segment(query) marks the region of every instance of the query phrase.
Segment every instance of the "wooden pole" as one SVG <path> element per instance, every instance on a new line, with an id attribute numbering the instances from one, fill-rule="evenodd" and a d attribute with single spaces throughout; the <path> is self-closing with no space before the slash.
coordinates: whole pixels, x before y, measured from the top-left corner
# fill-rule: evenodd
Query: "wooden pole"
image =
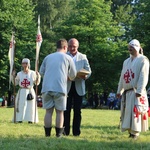
<path id="1" fill-rule="evenodd" d="M 37 105 L 38 92 L 37 80 L 36 83 L 36 91 L 35 104 L 35 116 L 34 123 L 36 123 L 36 117 Z"/>
<path id="2" fill-rule="evenodd" d="M 14 84 L 13 88 L 14 102 L 14 123 L 16 123 L 16 89 L 15 76 L 13 76 Z M 14 47 L 13 60 L 14 60 L 13 67 L 13 71 L 15 71 L 15 41 L 14 37 L 15 39 L 14 35 L 14 31 L 13 34 L 13 43 Z"/>
<path id="3" fill-rule="evenodd" d="M 35 112 L 34 123 L 36 123 L 36 119 L 37 105 L 38 91 L 38 85 L 37 84 L 38 80 L 36 77 L 36 86 L 35 91 L 36 95 L 35 100 Z M 36 56 L 35 69 L 37 75 L 38 69 L 38 58 L 39 60 L 38 56 Z M 37 42 L 36 45 L 36 52 L 39 51 L 39 47 Z M 36 53 L 36 55 L 37 55 L 37 54 Z"/>
<path id="4" fill-rule="evenodd" d="M 35 69 L 37 75 L 38 70 L 39 56 L 40 47 L 39 42 L 41 45 L 42 39 L 40 29 L 40 15 L 38 15 L 38 28 L 36 42 L 36 54 Z M 35 108 L 35 121 L 33 122 L 36 122 L 36 110 L 37 112 L 36 108 L 37 110 L 37 105 L 38 91 L 38 84 L 37 86 L 38 82 L 37 84 L 38 80 L 37 78 L 36 80 L 36 93 Z"/>
<path id="5" fill-rule="evenodd" d="M 14 123 L 16 123 L 16 96 L 15 83 L 15 76 L 14 79 L 14 89 L 13 87 L 14 91 Z"/>

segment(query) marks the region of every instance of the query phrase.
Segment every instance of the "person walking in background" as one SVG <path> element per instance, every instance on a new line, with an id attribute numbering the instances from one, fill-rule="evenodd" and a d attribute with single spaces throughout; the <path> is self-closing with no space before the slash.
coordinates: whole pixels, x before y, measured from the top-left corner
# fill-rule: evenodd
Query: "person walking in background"
<path id="1" fill-rule="evenodd" d="M 88 101 L 90 109 L 91 108 L 93 108 L 93 92 L 92 92 L 88 95 L 90 95 Z"/>
<path id="2" fill-rule="evenodd" d="M 103 107 L 104 103 L 104 94 L 103 92 L 100 96 L 99 100 L 100 98 L 100 100 L 99 104 L 101 108 Z"/>
<path id="3" fill-rule="evenodd" d="M 0 106 L 6 106 L 6 102 L 7 98 L 4 96 L 2 96 L 3 102 L 2 100 L 2 105 Z"/>
<path id="4" fill-rule="evenodd" d="M 84 69 L 88 71 L 90 73 L 87 75 L 81 75 L 78 73 L 76 78 L 72 81 L 68 80 L 68 85 L 67 90 L 68 88 L 67 108 L 66 111 L 64 113 L 64 120 L 65 134 L 68 135 L 70 134 L 70 117 L 72 105 L 73 105 L 73 113 L 74 111 L 73 118 L 72 130 L 74 136 L 79 136 L 81 132 L 80 130 L 81 118 L 81 113 L 82 99 L 85 94 L 85 80 L 88 79 L 91 74 L 91 69 L 87 58 L 86 55 L 83 54 L 78 51 L 79 45 L 79 43 L 77 39 L 73 38 L 69 40 L 68 45 L 68 55 L 71 56 L 75 64 L 77 72 L 78 72 L 82 69 Z"/>
<path id="5" fill-rule="evenodd" d="M 33 123 L 33 122 L 37 123 L 38 121 L 38 113 L 37 108 L 35 108 L 36 97 L 35 92 L 33 88 L 34 84 L 37 84 L 37 86 L 40 82 L 41 77 L 39 73 L 32 70 L 30 70 L 30 61 L 28 58 L 24 58 L 22 61 L 22 66 L 23 70 L 17 73 L 17 75 L 15 78 L 15 72 L 13 72 L 13 77 L 12 81 L 15 85 L 19 85 L 20 88 L 19 89 L 16 98 L 16 107 L 15 105 L 16 111 L 16 122 L 21 123 L 24 121 L 28 121 L 28 123 Z M 31 100 L 27 100 L 27 96 L 30 92 L 33 96 L 33 99 Z M 15 83 L 14 81 L 13 79 L 15 79 Z M 36 113 L 35 111 L 36 109 Z M 13 120 L 14 122 L 14 119 Z"/>
<path id="6" fill-rule="evenodd" d="M 124 61 L 123 66 L 117 92 L 117 97 L 119 98 L 122 94 L 121 107 L 121 122 L 122 120 L 121 128 L 122 132 L 128 130 L 130 138 L 137 139 L 141 131 L 147 131 L 148 129 L 148 117 L 147 113 L 148 109 L 148 102 L 146 90 L 146 86 L 148 81 L 149 71 L 149 61 L 147 57 L 141 54 L 140 53 L 141 47 L 139 41 L 135 39 L 133 39 L 133 40 L 129 42 L 128 48 L 130 55 L 130 57 Z"/>
<path id="7" fill-rule="evenodd" d="M 94 108 L 96 109 L 98 107 L 100 99 L 99 100 L 99 96 L 98 93 L 94 92 L 94 100 L 95 104 Z"/>
<path id="8" fill-rule="evenodd" d="M 43 108 L 47 110 L 45 115 L 44 122 L 45 136 L 48 137 L 51 135 L 52 121 L 52 117 L 54 109 L 55 107 L 56 113 L 56 124 L 55 128 L 56 132 L 56 136 L 59 137 L 61 136 L 64 130 L 63 125 L 64 121 L 64 117 L 63 113 L 66 109 L 67 93 L 67 80 L 73 80 L 76 76 L 76 69 L 73 61 L 71 57 L 66 54 L 68 46 L 68 42 L 64 39 L 60 39 L 56 44 L 57 44 L 57 52 L 50 54 L 44 58 L 44 59 L 40 68 L 40 73 L 42 77 L 43 75 L 42 92 L 42 96 Z"/>
<path id="9" fill-rule="evenodd" d="M 104 100 L 104 104 L 107 105 L 108 93 L 108 89 L 105 89 L 103 92 Z"/>
<path id="10" fill-rule="evenodd" d="M 116 93 L 115 95 L 114 90 L 112 90 L 109 94 L 108 99 L 108 103 L 109 109 L 113 109 L 114 108 L 114 104 L 116 97 Z"/>

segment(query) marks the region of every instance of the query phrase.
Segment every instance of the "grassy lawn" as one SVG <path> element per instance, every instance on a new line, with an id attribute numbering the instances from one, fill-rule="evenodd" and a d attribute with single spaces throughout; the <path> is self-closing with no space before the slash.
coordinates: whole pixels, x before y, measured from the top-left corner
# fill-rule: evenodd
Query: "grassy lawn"
<path id="1" fill-rule="evenodd" d="M 0 150 L 30 150 L 28 149 L 35 150 L 74 150 L 150 150 L 150 132 L 142 133 L 141 134 L 138 140 L 129 139 L 127 132 L 122 133 L 118 128 L 120 113 L 119 111 L 115 110 L 88 109 L 82 109 L 82 117 L 81 136 L 77 137 L 72 136 L 72 135 L 60 138 L 55 138 L 55 128 L 52 129 L 52 136 L 49 138 L 44 137 L 43 120 L 45 112 L 42 108 L 38 108 L 40 122 L 37 124 L 27 124 L 29 123 L 15 124 L 11 122 L 13 114 L 13 108 L 4 108 L 0 107 Z M 54 114 L 53 123 L 53 128 L 55 125 L 55 112 Z"/>

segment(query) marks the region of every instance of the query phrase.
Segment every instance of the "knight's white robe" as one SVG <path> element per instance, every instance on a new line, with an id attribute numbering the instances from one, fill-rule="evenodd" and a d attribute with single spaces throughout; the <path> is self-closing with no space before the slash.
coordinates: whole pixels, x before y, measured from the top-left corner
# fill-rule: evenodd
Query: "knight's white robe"
<path id="1" fill-rule="evenodd" d="M 121 74 L 117 93 L 122 95 L 121 106 L 121 118 L 122 122 L 121 127 L 122 132 L 127 130 L 131 133 L 135 134 L 135 133 L 139 134 L 139 132 L 148 130 L 148 117 L 147 113 L 148 109 L 148 102 L 146 90 L 146 86 L 148 81 L 149 71 L 149 62 L 148 58 L 140 54 L 137 57 L 132 60 L 132 58 L 131 57 L 125 60 L 123 64 L 123 68 Z M 142 94 L 141 95 L 141 97 L 137 98 L 135 94 L 136 93 Z M 135 113 L 135 105 L 139 113 Z M 122 93 L 126 90 L 128 90 L 125 95 Z M 133 88 L 135 90 L 129 90 Z"/>
<path id="2" fill-rule="evenodd" d="M 33 87 L 35 83 L 38 85 L 39 85 L 41 78 L 41 77 L 38 73 L 38 79 L 35 71 L 29 70 L 29 72 L 27 74 L 22 71 L 18 72 L 16 77 L 15 80 L 15 85 L 19 85 L 19 87 L 20 87 L 16 96 L 15 104 L 16 112 L 16 122 L 21 121 L 28 121 L 37 123 L 39 120 L 38 121 L 38 116 L 37 105 L 35 104 L 36 100 L 36 96 Z M 29 92 L 31 92 L 34 98 L 33 100 L 27 100 L 27 96 Z M 36 105 L 36 110 L 35 108 Z M 13 119 L 14 121 L 14 116 Z M 36 82 L 37 80 L 37 84 Z"/>

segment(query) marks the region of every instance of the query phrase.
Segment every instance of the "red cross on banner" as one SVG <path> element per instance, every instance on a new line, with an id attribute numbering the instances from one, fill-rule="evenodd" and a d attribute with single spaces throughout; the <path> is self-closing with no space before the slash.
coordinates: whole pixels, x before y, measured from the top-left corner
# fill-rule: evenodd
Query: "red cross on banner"
<path id="1" fill-rule="evenodd" d="M 30 85 L 30 81 L 28 81 L 28 79 L 24 79 L 21 83 L 21 84 L 24 88 L 28 88 L 26 87 Z"/>
<path id="2" fill-rule="evenodd" d="M 36 42 L 42 42 L 42 37 L 39 33 L 36 38 Z"/>
<path id="3" fill-rule="evenodd" d="M 13 44 L 12 40 L 10 43 L 10 47 L 8 48 L 12 48 Z"/>
<path id="4" fill-rule="evenodd" d="M 130 74 L 131 72 L 132 80 L 134 78 L 134 74 L 130 68 L 130 72 L 129 74 L 129 69 L 127 69 L 126 73 L 124 75 L 124 79 L 126 83 L 130 83 L 131 79 Z"/>

